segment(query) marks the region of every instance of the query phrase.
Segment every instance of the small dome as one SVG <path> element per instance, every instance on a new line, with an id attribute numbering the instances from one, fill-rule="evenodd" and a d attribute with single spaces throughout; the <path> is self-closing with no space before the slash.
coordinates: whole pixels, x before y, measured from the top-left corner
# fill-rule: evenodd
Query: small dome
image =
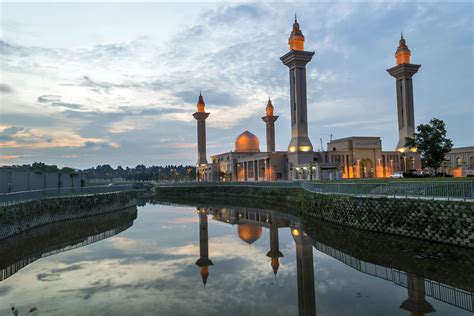
<path id="1" fill-rule="evenodd" d="M 249 244 L 251 244 L 260 238 L 262 234 L 262 227 L 258 225 L 254 224 L 239 224 L 238 227 L 238 234 L 240 239 L 248 243 Z"/>
<path id="2" fill-rule="evenodd" d="M 245 131 L 236 138 L 235 145 L 235 152 L 260 152 L 259 145 L 259 140 L 257 136 L 248 131 Z"/>

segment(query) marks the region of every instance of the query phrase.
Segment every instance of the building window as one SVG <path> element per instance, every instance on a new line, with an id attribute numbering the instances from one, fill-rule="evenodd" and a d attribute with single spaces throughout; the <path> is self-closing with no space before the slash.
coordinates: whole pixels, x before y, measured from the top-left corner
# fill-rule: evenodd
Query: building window
<path id="1" fill-rule="evenodd" d="M 474 168 L 474 156 L 471 156 L 470 159 L 470 167 L 473 168 Z"/>
<path id="2" fill-rule="evenodd" d="M 462 159 L 459 157 L 457 157 L 455 163 L 455 167 L 457 168 L 462 167 Z"/>

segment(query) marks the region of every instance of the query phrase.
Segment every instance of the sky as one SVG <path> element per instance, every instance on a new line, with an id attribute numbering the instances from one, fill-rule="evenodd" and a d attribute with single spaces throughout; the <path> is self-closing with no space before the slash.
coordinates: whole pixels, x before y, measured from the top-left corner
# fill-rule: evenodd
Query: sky
<path id="1" fill-rule="evenodd" d="M 288 40 L 295 12 L 306 40 L 305 49 L 317 52 L 307 67 L 309 134 L 315 149 L 325 148 L 328 140 L 352 136 L 380 136 L 384 150 L 394 150 L 398 139 L 396 108 L 395 81 L 385 70 L 395 65 L 394 54 L 402 31 L 412 54 L 412 62 L 422 66 L 414 78 L 415 125 L 425 123 L 435 117 L 445 121 L 449 136 L 457 147 L 474 146 L 474 115 L 473 76 L 474 70 L 473 3 L 467 2 L 383 2 L 215 3 L 211 2 L 167 3 L 123 3 L 118 2 L 32 3 L 0 3 L 0 165 L 32 163 L 36 161 L 78 168 L 107 164 L 118 166 L 181 164 L 195 164 L 197 159 L 196 122 L 192 116 L 201 90 L 210 116 L 207 120 L 207 156 L 234 149 L 235 138 L 247 129 L 260 137 L 261 150 L 265 150 L 265 126 L 262 120 L 268 98 L 272 99 L 276 115 L 280 116 L 276 124 L 276 150 L 286 150 L 290 140 L 288 68 L 278 59 L 288 51 Z"/>

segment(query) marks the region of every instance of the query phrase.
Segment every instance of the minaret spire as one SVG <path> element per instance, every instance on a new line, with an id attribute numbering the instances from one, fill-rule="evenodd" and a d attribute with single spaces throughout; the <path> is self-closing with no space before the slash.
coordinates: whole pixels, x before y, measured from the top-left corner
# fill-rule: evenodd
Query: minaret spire
<path id="1" fill-rule="evenodd" d="M 289 174 L 289 180 L 295 179 L 299 176 L 296 171 L 296 167 L 308 165 L 314 161 L 315 155 L 312 144 L 308 136 L 307 92 L 306 85 L 306 66 L 312 59 L 314 52 L 304 51 L 304 37 L 297 22 L 295 22 L 289 40 L 289 45 L 290 51 L 279 59 L 289 68 L 290 94 L 291 128 L 291 140 L 288 146 L 288 162 L 290 171 Z"/>
<path id="2" fill-rule="evenodd" d="M 198 153 L 197 170 L 196 176 L 198 181 L 205 181 L 206 175 L 207 164 L 206 151 L 206 130 L 205 121 L 208 117 L 210 113 L 205 112 L 205 103 L 202 96 L 201 91 L 198 100 L 197 107 L 197 111 L 193 115 L 197 122 Z"/>
<path id="3" fill-rule="evenodd" d="M 421 169 L 421 161 L 419 155 L 408 150 L 405 145 L 407 137 L 413 137 L 415 130 L 413 87 L 412 77 L 416 74 L 421 65 L 413 64 L 410 63 L 411 54 L 401 31 L 401 35 L 395 55 L 396 62 L 396 66 L 386 70 L 396 79 L 396 86 L 397 106 L 398 118 L 399 140 L 397 146 L 397 150 L 405 156 L 412 165 L 402 166 L 404 171 L 409 171 L 405 169 Z"/>
<path id="4" fill-rule="evenodd" d="M 262 119 L 266 124 L 266 138 L 267 152 L 274 152 L 275 150 L 275 129 L 274 124 L 278 117 L 273 114 L 274 112 L 274 108 L 272 104 L 271 99 L 269 98 L 267 103 L 266 110 L 266 114 Z"/>

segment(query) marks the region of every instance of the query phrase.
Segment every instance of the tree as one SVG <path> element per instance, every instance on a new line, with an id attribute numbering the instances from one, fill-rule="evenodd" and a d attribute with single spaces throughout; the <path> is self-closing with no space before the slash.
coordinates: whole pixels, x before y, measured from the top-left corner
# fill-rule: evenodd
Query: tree
<path id="1" fill-rule="evenodd" d="M 411 148 L 416 148 L 425 162 L 425 165 L 432 168 L 436 171 L 441 165 L 445 159 L 446 154 L 451 151 L 453 145 L 452 140 L 446 137 L 445 123 L 441 120 L 434 117 L 428 124 L 420 124 L 417 128 L 417 132 L 415 133 L 413 138 L 407 137 L 405 146 Z"/>

